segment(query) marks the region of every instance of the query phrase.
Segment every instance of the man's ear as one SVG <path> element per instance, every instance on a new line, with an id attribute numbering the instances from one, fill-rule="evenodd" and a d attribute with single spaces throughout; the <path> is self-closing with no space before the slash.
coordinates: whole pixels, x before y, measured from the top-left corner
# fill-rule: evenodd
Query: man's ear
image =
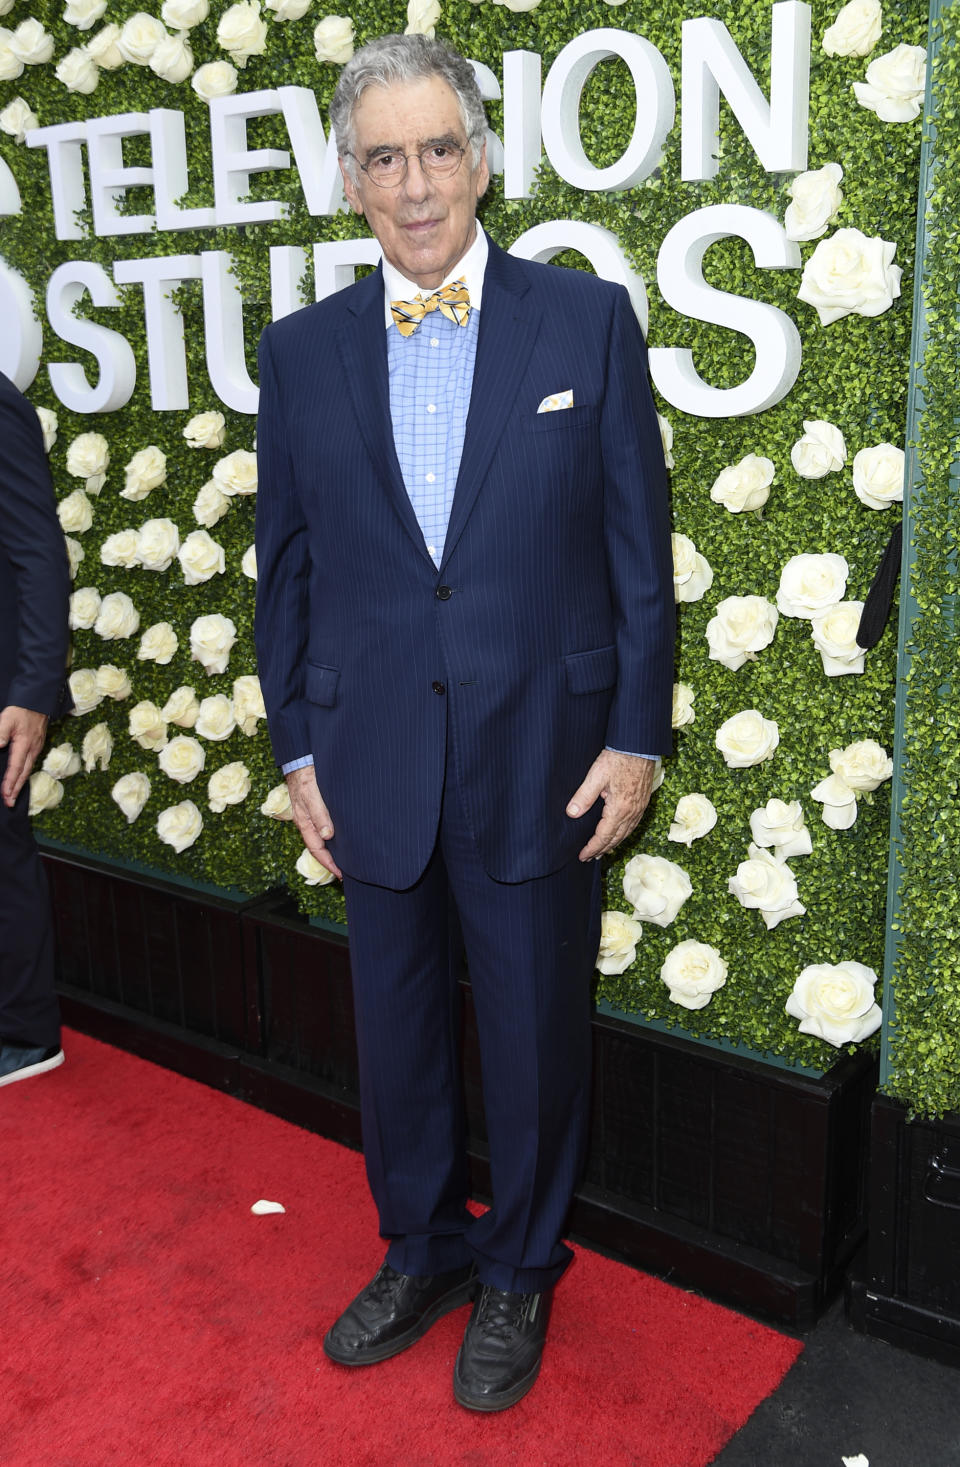
<path id="1" fill-rule="evenodd" d="M 364 211 L 357 187 L 353 180 L 342 156 L 337 160 L 342 175 L 344 190 L 348 203 L 355 213 L 362 215 Z"/>
<path id="2" fill-rule="evenodd" d="M 481 157 L 477 173 L 477 198 L 478 200 L 486 193 L 490 180 L 490 176 L 486 154 L 486 139 L 485 137 L 482 146 Z"/>

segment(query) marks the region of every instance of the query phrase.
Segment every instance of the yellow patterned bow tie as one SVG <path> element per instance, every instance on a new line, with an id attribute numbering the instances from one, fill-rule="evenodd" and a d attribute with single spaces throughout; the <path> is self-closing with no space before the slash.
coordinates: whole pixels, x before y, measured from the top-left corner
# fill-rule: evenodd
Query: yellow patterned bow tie
<path id="1" fill-rule="evenodd" d="M 425 315 L 437 309 L 446 317 L 460 326 L 466 326 L 470 310 L 469 295 L 465 279 L 461 278 L 444 286 L 425 298 L 419 292 L 413 301 L 391 301 L 391 314 L 400 334 L 406 338 L 415 333 Z"/>

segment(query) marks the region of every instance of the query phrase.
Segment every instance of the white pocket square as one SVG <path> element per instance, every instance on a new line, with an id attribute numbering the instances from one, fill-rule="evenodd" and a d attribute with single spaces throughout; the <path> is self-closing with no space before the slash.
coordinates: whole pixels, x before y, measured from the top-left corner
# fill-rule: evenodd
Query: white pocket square
<path id="1" fill-rule="evenodd" d="M 573 406 L 573 392 L 571 388 L 566 390 L 544 397 L 537 410 L 538 414 L 569 408 Z"/>

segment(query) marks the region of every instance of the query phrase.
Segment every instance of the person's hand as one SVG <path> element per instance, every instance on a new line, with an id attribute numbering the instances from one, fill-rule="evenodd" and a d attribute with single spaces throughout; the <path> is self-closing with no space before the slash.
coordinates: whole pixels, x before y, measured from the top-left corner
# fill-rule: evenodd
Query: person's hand
<path id="1" fill-rule="evenodd" d="M 640 756 L 604 750 L 596 759 L 566 808 L 567 815 L 575 819 L 589 809 L 597 799 L 602 797 L 604 804 L 603 814 L 590 841 L 579 853 L 579 859 L 584 862 L 610 852 L 632 832 L 641 819 L 649 800 L 657 761 Z"/>
<path id="2" fill-rule="evenodd" d="M 313 766 L 304 766 L 290 772 L 285 776 L 290 798 L 294 820 L 307 848 L 320 864 L 337 878 L 342 880 L 342 874 L 325 843 L 334 836 L 333 823 L 318 787 Z"/>
<path id="3" fill-rule="evenodd" d="M 0 749 L 8 748 L 7 766 L 0 790 L 0 796 L 6 806 L 12 808 L 44 744 L 48 722 L 46 715 L 15 705 L 9 705 L 0 712 Z"/>

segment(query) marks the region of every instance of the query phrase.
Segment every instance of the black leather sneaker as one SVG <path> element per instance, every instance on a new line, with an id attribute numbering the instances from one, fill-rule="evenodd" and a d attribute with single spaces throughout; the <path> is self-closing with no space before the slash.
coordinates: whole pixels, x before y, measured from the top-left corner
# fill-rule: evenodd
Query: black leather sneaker
<path id="1" fill-rule="evenodd" d="M 515 1293 L 500 1290 L 484 1285 L 477 1299 L 454 1368 L 454 1395 L 459 1404 L 469 1409 L 489 1412 L 501 1410 L 516 1404 L 533 1386 L 540 1369 L 553 1291 L 538 1293 Z"/>
<path id="2" fill-rule="evenodd" d="M 323 1341 L 323 1348 L 328 1357 L 340 1364 L 352 1366 L 377 1363 L 399 1353 L 420 1339 L 440 1317 L 472 1300 L 477 1286 L 474 1265 L 432 1276 L 412 1276 L 399 1273 L 385 1262 L 372 1281 L 352 1302 L 332 1327 Z"/>

